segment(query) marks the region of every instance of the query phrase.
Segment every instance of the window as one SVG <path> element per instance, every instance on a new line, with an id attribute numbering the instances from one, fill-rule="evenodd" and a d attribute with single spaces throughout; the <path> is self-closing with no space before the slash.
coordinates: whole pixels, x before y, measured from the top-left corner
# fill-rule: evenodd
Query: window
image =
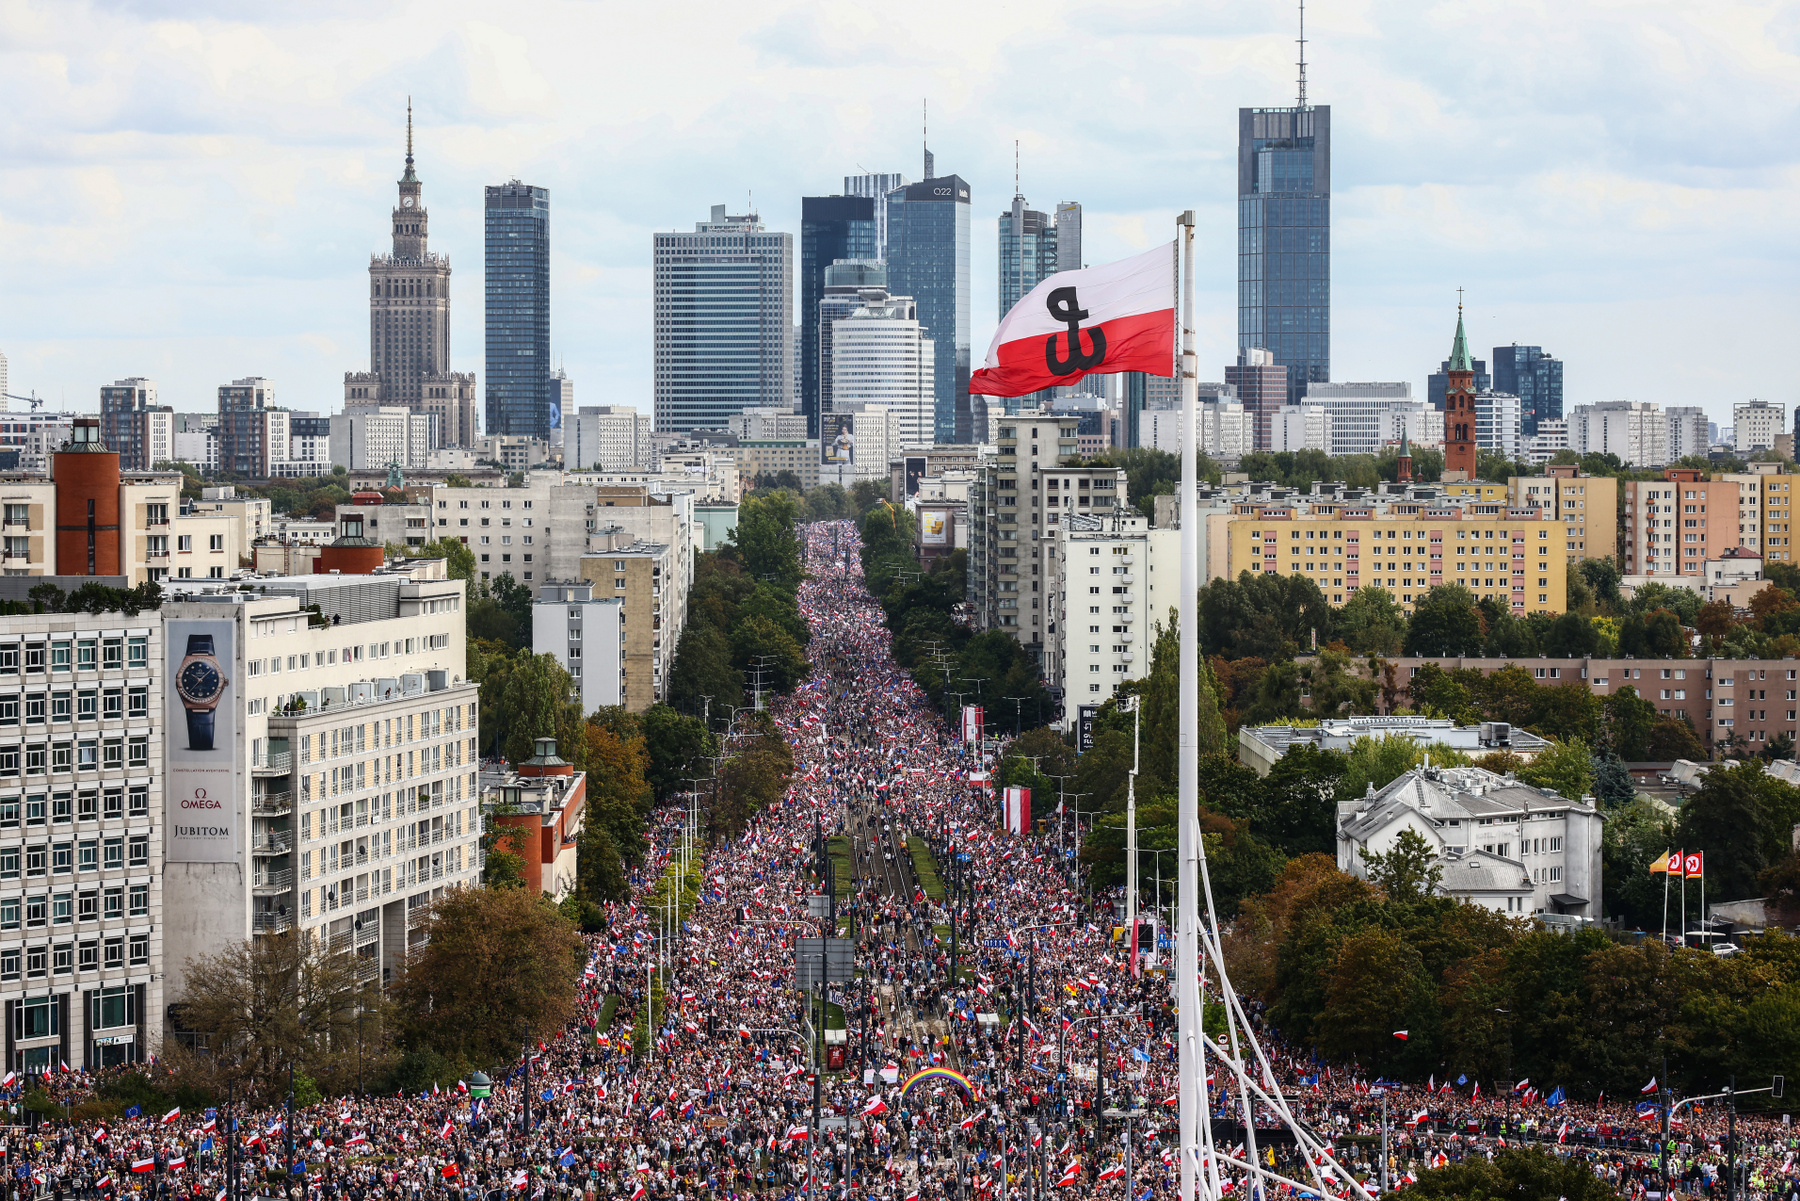
<path id="1" fill-rule="evenodd" d="M 135 917 L 146 916 L 149 912 L 149 888 L 147 884 L 135 884 L 130 887 L 128 895 L 129 915 Z"/>
<path id="2" fill-rule="evenodd" d="M 134 867 L 147 865 L 149 861 L 149 840 L 147 835 L 134 835 L 129 839 L 128 848 L 128 859 L 129 865 Z"/>

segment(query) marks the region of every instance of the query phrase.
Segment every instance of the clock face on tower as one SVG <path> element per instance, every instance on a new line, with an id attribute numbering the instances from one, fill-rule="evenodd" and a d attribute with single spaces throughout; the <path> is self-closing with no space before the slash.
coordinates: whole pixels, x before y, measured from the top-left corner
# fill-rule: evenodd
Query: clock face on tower
<path id="1" fill-rule="evenodd" d="M 411 196 L 404 196 L 401 201 L 402 207 L 409 209 L 413 207 L 414 203 L 414 198 Z"/>

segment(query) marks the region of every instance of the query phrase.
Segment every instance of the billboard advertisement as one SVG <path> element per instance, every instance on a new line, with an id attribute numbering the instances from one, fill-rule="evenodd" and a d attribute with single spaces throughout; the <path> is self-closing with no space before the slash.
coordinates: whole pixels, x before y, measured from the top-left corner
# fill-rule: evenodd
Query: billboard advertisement
<path id="1" fill-rule="evenodd" d="M 963 733 L 963 742 L 971 744 L 978 744 L 982 737 L 983 713 L 981 706 L 964 706 L 962 723 Z"/>
<path id="2" fill-rule="evenodd" d="M 921 544 L 929 546 L 944 546 L 948 540 L 948 511 L 941 509 L 928 509 L 920 508 L 919 513 Z"/>
<path id="3" fill-rule="evenodd" d="M 1079 705 L 1077 709 L 1077 746 L 1081 754 L 1091 750 L 1093 745 L 1094 722 L 1100 707 L 1095 705 Z"/>
<path id="4" fill-rule="evenodd" d="M 906 456 L 904 462 L 905 496 L 910 497 L 916 495 L 919 489 L 920 481 L 926 476 L 927 462 L 925 456 Z"/>
<path id="5" fill-rule="evenodd" d="M 228 863 L 237 861 L 242 806 L 238 798 L 236 734 L 235 625 L 234 621 L 172 620 L 166 624 L 165 738 L 167 830 L 164 861 L 172 863 Z"/>
<path id="6" fill-rule="evenodd" d="M 821 435 L 820 444 L 823 464 L 854 466 L 855 460 L 854 414 L 828 414 L 821 416 Z"/>

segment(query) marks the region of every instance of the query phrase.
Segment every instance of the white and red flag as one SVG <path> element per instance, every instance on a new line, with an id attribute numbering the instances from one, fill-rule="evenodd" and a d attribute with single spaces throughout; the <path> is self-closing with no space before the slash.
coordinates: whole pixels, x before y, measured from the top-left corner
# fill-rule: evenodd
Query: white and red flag
<path id="1" fill-rule="evenodd" d="M 1176 327 L 1174 245 L 1169 243 L 1137 256 L 1099 267 L 1055 273 L 1038 284 L 1002 318 L 989 349 L 985 366 L 970 375 L 969 393 L 1016 397 L 1078 380 L 1087 374 L 1138 371 L 1165 377 L 1173 376 Z"/>

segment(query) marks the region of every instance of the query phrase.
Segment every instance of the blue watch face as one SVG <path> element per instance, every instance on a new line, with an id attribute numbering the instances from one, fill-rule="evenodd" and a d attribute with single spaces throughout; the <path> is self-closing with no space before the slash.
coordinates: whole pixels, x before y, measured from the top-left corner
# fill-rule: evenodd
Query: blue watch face
<path id="1" fill-rule="evenodd" d="M 221 691 L 223 684 L 221 675 L 215 666 L 207 662 L 192 662 L 180 671 L 178 687 L 183 696 L 192 700 L 209 700 Z"/>

